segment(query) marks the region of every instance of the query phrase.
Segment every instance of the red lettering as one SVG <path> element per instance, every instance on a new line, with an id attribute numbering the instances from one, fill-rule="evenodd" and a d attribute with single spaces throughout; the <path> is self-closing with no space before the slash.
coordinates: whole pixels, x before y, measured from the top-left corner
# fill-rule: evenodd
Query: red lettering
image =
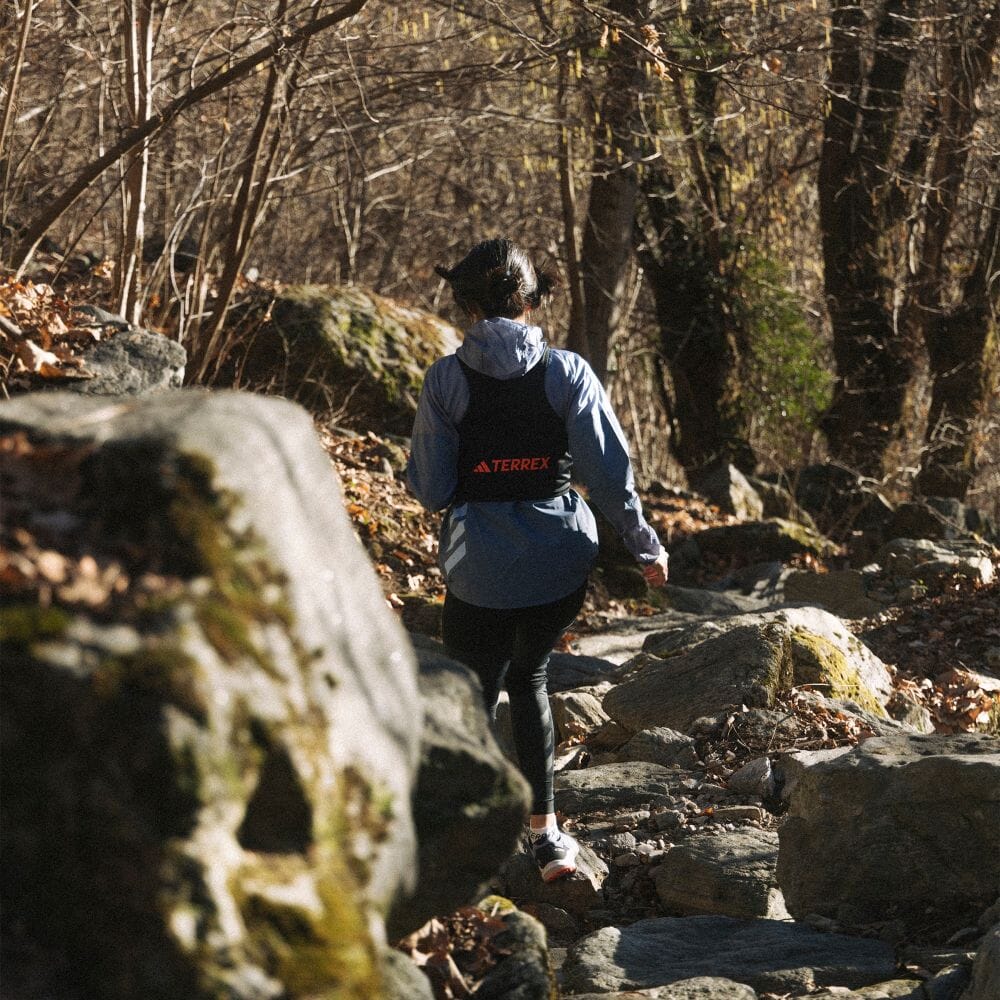
<path id="1" fill-rule="evenodd" d="M 501 472 L 509 472 L 511 464 L 512 459 L 503 459 L 500 464 Z"/>
<path id="2" fill-rule="evenodd" d="M 494 472 L 501 471 L 502 460 L 498 459 L 494 459 L 492 462 L 492 467 Z"/>
<path id="3" fill-rule="evenodd" d="M 549 469 L 549 464 L 550 458 L 547 456 L 540 459 L 541 465 L 538 467 L 541 469 L 545 469 L 545 470 Z"/>

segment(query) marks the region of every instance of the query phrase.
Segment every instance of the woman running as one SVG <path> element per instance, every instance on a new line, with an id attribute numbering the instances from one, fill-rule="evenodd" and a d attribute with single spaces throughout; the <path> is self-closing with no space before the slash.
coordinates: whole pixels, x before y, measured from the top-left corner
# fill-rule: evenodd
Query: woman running
<path id="1" fill-rule="evenodd" d="M 598 534 L 593 513 L 571 485 L 571 479 L 585 484 L 589 496 L 616 529 L 652 586 L 663 586 L 667 577 L 667 555 L 642 513 L 624 436 L 604 390 L 587 362 L 575 353 L 547 347 L 541 328 L 530 323 L 530 314 L 551 293 L 553 278 L 533 265 L 525 251 L 506 238 L 479 242 L 455 267 L 434 269 L 449 283 L 457 303 L 472 324 L 455 354 L 439 359 L 427 371 L 414 424 L 408 474 L 411 490 L 424 507 L 434 511 L 447 508 L 440 535 L 440 563 L 447 588 L 441 628 L 447 652 L 478 674 L 492 721 L 503 687 L 508 691 L 514 741 L 520 767 L 533 792 L 528 841 L 545 882 L 576 871 L 577 842 L 557 826 L 553 795 L 554 729 L 548 700 L 547 671 L 550 652 L 582 607 L 589 573 L 598 554 Z"/>

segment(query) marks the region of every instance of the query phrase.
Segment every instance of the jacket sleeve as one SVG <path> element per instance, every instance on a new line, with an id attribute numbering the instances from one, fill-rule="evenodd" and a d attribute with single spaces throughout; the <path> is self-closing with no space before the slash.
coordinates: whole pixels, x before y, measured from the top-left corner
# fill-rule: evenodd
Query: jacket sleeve
<path id="1" fill-rule="evenodd" d="M 624 435 L 603 386 L 585 360 L 569 352 L 558 352 L 563 365 L 552 365 L 565 379 L 561 394 L 550 390 L 550 399 L 565 416 L 575 475 L 588 489 L 590 498 L 620 534 L 630 553 L 642 564 L 654 562 L 662 550 L 658 537 L 643 515 L 642 506 L 634 485 L 634 476 Z M 553 397 L 562 394 L 561 409 Z"/>
<path id="2" fill-rule="evenodd" d="M 458 363 L 446 364 L 454 358 L 444 358 L 432 365 L 425 377 L 419 400 L 412 433 L 410 458 L 406 469 L 409 487 L 423 507 L 433 511 L 442 510 L 452 501 L 457 485 L 457 472 L 459 445 L 457 425 L 468 404 L 468 390 L 463 379 L 457 380 L 451 371 Z M 465 398 L 462 402 L 463 388 Z"/>

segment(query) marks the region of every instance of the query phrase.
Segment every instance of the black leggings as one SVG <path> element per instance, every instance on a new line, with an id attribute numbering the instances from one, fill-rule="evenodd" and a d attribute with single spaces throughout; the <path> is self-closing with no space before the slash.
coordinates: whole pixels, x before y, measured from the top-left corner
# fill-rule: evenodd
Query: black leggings
<path id="1" fill-rule="evenodd" d="M 467 604 L 448 591 L 443 609 L 442 632 L 445 645 L 450 655 L 471 668 L 481 680 L 487 712 L 494 723 L 501 690 L 506 686 L 510 700 L 513 737 L 521 770 L 531 787 L 533 796 L 532 814 L 547 814 L 554 811 L 553 786 L 554 731 L 547 691 L 547 670 L 550 653 L 561 635 L 576 617 L 584 601 L 586 586 L 586 582 L 578 590 L 557 601 L 543 605 L 513 609 L 493 609 Z"/>

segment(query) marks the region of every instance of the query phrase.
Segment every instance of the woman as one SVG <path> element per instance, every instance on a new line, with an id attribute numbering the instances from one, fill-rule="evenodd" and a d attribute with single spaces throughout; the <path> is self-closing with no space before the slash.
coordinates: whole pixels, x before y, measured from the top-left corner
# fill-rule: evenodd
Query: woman
<path id="1" fill-rule="evenodd" d="M 456 353 L 435 362 L 427 372 L 415 420 L 408 474 L 411 491 L 428 510 L 447 509 L 440 536 L 440 563 L 447 587 L 441 628 L 448 654 L 471 668 L 481 679 L 487 707 L 493 720 L 503 686 L 509 694 L 514 741 L 520 766 L 533 791 L 528 842 L 546 882 L 576 871 L 577 842 L 558 828 L 553 803 L 554 730 L 548 700 L 546 674 L 550 652 L 583 605 L 587 579 L 599 549 L 593 512 L 570 484 L 571 476 L 588 486 L 589 495 L 617 530 L 653 587 L 666 583 L 667 556 L 642 514 L 624 437 L 600 382 L 580 355 L 547 347 L 540 328 L 529 323 L 529 315 L 552 290 L 552 278 L 533 266 L 525 251 L 507 239 L 494 239 L 477 244 L 454 268 L 435 268 L 449 282 L 457 303 L 473 324 Z"/>

